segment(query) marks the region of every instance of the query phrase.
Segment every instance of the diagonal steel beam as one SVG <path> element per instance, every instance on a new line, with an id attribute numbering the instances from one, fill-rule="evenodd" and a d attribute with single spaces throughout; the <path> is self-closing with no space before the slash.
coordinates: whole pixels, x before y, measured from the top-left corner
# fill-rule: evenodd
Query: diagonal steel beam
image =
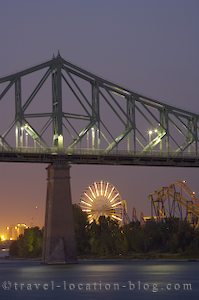
<path id="1" fill-rule="evenodd" d="M 41 88 L 47 79 L 51 72 L 51 71 L 50 67 L 39 82 L 34 90 L 31 94 L 30 96 L 25 103 L 22 108 L 24 112 L 27 109 L 30 104 Z"/>
<path id="2" fill-rule="evenodd" d="M 62 73 L 62 77 L 67 85 L 68 85 L 69 88 L 72 92 L 80 104 L 86 112 L 88 115 L 89 116 L 91 117 L 91 114 L 90 113 L 82 102 L 80 98 L 79 97 L 76 92 L 68 81 Z"/>
<path id="3" fill-rule="evenodd" d="M 0 100 L 2 100 L 4 96 L 5 96 L 8 91 L 12 86 L 14 84 L 15 80 L 14 80 L 10 82 L 5 88 L 0 95 Z"/>

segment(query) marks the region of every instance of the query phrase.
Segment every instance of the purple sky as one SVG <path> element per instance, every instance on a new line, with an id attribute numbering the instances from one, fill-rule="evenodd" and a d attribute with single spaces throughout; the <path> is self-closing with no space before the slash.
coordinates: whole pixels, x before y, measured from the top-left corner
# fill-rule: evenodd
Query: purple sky
<path id="1" fill-rule="evenodd" d="M 198 56 L 199 52 L 199 20 L 198 16 L 199 0 L 67 0 L 37 0 L 33 1 L 21 0 L 1 0 L 0 13 L 0 77 L 39 63 L 49 59 L 59 50 L 64 58 L 91 71 L 113 82 L 118 83 L 142 94 L 164 102 L 199 114 L 198 92 L 199 64 Z M 73 165 L 71 169 L 71 179 L 73 202 L 78 202 L 82 191 L 93 181 L 103 179 L 109 181 L 117 187 L 123 198 L 127 200 L 129 215 L 133 206 L 148 215 L 150 206 L 147 195 L 155 189 L 179 179 L 186 179 L 193 190 L 199 194 L 198 176 L 199 170 L 189 168 L 131 167 L 77 166 Z M 0 226 L 19 222 L 43 224 L 46 189 L 46 165 L 16 164 L 11 164 L 0 163 Z"/>

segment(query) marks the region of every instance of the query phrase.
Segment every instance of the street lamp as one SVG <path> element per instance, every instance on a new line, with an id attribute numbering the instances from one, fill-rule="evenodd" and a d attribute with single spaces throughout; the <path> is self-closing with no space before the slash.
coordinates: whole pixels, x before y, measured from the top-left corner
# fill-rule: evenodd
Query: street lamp
<path id="1" fill-rule="evenodd" d="M 150 144 L 152 140 L 152 134 L 156 134 L 156 137 L 158 133 L 158 129 L 156 128 L 153 130 L 149 129 L 151 130 L 148 131 L 149 139 L 150 150 L 152 151 L 152 148 Z"/>
<path id="2" fill-rule="evenodd" d="M 151 137 L 153 133 L 153 131 L 151 130 L 148 131 L 149 139 L 149 144 L 151 141 Z"/>
<path id="3" fill-rule="evenodd" d="M 151 137 L 153 133 L 153 131 L 151 130 L 148 131 L 149 138 L 149 142 L 150 152 L 152 150 L 151 147 L 150 142 L 151 144 Z"/>

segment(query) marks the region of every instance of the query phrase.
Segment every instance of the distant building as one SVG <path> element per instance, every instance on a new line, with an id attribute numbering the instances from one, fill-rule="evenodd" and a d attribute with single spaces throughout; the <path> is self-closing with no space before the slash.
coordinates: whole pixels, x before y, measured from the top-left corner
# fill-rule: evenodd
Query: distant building
<path id="1" fill-rule="evenodd" d="M 17 237 L 19 237 L 19 236 L 24 234 L 25 229 L 26 229 L 29 227 L 25 224 L 17 224 Z"/>
<path id="2" fill-rule="evenodd" d="M 25 224 L 20 224 L 20 223 L 16 225 L 11 225 L 6 228 L 7 229 L 6 234 L 6 239 L 9 240 L 16 240 L 19 236 L 24 234 L 25 229 L 26 229 L 29 227 Z"/>
<path id="3" fill-rule="evenodd" d="M 6 234 L 6 239 L 9 240 L 16 240 L 17 238 L 17 233 L 15 228 L 17 228 L 13 225 L 9 225 L 11 226 L 7 226 L 6 229 L 7 229 Z"/>

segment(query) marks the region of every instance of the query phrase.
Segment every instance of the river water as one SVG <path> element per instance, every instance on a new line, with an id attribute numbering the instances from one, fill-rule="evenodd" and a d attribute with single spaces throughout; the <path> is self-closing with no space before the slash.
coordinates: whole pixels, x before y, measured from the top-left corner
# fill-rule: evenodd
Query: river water
<path id="1" fill-rule="evenodd" d="M 119 300 L 128 299 L 178 299 L 182 300 L 191 298 L 193 300 L 199 299 L 199 261 L 173 261 L 143 260 L 139 261 L 131 260 L 83 260 L 74 265 L 66 265 L 46 266 L 37 261 L 18 261 L 6 260 L 0 259 L 0 300 L 21 299 L 49 299 L 72 299 L 76 300 L 81 299 L 94 300 L 102 299 L 104 300 L 109 299 Z"/>

